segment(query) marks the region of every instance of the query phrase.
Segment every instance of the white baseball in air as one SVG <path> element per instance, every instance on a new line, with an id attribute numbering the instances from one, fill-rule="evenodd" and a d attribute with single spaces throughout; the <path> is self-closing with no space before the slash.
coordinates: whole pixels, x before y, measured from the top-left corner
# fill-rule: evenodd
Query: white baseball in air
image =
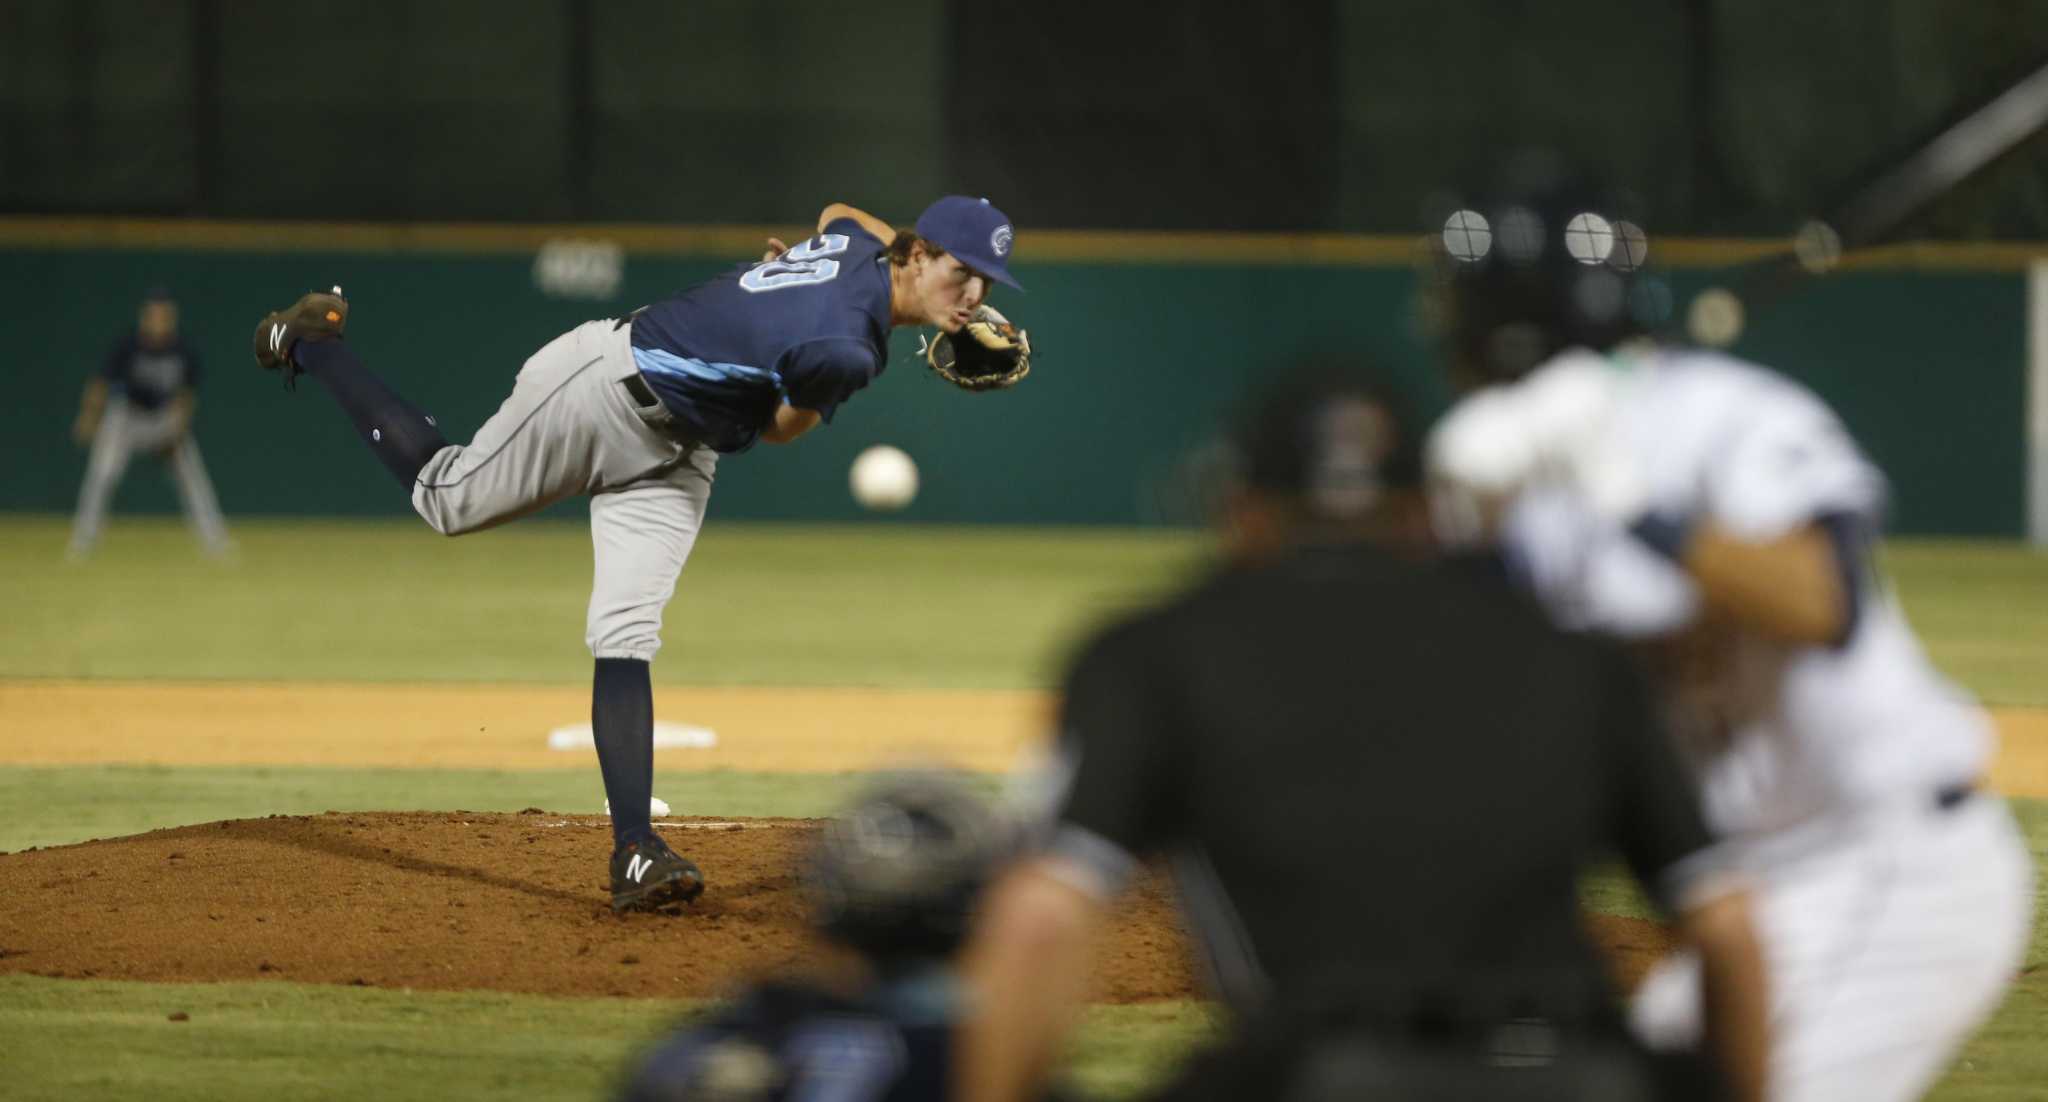
<path id="1" fill-rule="evenodd" d="M 912 459 L 901 449 L 888 445 L 874 445 L 862 451 L 851 466 L 850 483 L 852 494 L 858 503 L 869 510 L 890 511 L 903 509 L 915 498 L 919 485 L 917 468 Z"/>
<path id="2" fill-rule="evenodd" d="M 650 816 L 657 818 L 669 816 L 671 812 L 670 805 L 658 797 L 650 797 Z M 608 798 L 604 804 L 603 813 L 608 817 L 611 812 Z"/>

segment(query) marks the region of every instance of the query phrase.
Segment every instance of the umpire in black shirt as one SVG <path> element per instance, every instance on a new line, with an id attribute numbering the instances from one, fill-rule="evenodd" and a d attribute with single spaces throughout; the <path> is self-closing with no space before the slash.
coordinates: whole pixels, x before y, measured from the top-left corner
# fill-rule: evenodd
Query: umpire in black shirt
<path id="1" fill-rule="evenodd" d="M 1299 378 L 1257 406 L 1235 435 L 1238 474 L 1224 513 L 1225 566 L 1187 593 L 1110 628 L 1082 649 L 1065 682 L 1054 816 L 1043 854 L 1019 865 L 993 889 L 966 961 L 974 1013 L 964 1032 L 957 1096 L 985 1102 L 1023 1098 L 1055 1062 L 1064 1024 L 1086 993 L 1092 939 L 1140 859 L 1165 857 L 1234 1023 L 1229 1041 L 1184 1070 L 1169 1097 L 1266 1100 L 1759 1098 L 1765 1052 L 1763 979 L 1742 883 L 1713 866 L 1695 795 L 1625 658 L 1592 640 L 1560 634 L 1494 576 L 1416 549 L 1412 440 L 1389 403 L 1358 382 L 1327 375 Z M 1625 1036 L 1611 983 L 1581 929 L 1576 890 L 1582 869 L 1616 851 L 1705 960 L 1709 1058 L 1683 1069 L 1655 1066 Z"/>

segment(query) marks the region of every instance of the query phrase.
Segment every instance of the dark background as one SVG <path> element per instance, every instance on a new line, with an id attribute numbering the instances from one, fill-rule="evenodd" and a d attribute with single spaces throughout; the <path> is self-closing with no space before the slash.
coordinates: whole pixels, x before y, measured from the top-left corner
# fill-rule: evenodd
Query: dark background
<path id="1" fill-rule="evenodd" d="M 345 284 L 355 306 L 349 337 L 371 363 L 463 439 L 493 410 L 525 356 L 580 320 L 618 315 L 759 252 L 761 232 L 801 233 L 828 201 L 851 201 L 899 224 L 948 190 L 993 197 L 1018 223 L 1016 268 L 1031 294 L 998 296 L 1039 348 L 1029 384 L 998 396 L 965 396 L 932 380 L 900 333 L 888 376 L 800 449 L 762 448 L 720 467 L 720 517 L 858 520 L 842 474 L 860 448 L 886 441 L 911 451 L 927 478 L 906 519 L 940 522 L 1131 524 L 1193 521 L 1187 486 L 1216 418 L 1268 371 L 1309 349 L 1364 359 L 1404 390 L 1442 401 L 1442 380 L 1416 319 L 1414 234 L 1432 194 L 1515 146 L 1553 144 L 1636 196 L 1679 301 L 1719 280 L 1742 248 L 1668 246 L 1672 237 L 1779 235 L 1863 175 L 2048 57 L 2042 0 L 1555 0 L 1217 3 L 708 0 L 380 0 L 324 7 L 187 0 L 0 0 L 0 214 L 60 216 L 0 219 L 0 328 L 10 400 L 0 404 L 0 508 L 61 513 L 74 502 L 84 455 L 65 438 L 83 385 L 154 283 L 173 287 L 209 370 L 197 429 L 228 513 L 404 514 L 406 509 L 319 394 L 285 395 L 247 359 L 253 320 L 309 288 Z M 1894 481 L 1894 531 L 2016 537 L 2027 522 L 2029 247 L 1940 246 L 1812 283 L 1755 314 L 1734 351 L 1807 381 L 1834 405 Z M 2048 241 L 2048 145 L 2038 138 L 1940 202 L 1901 236 Z M 616 282 L 570 294 L 541 278 L 550 242 L 611 244 Z M 116 512 L 173 508 L 165 481 L 145 463 L 125 482 Z M 1347 233 L 1332 251 L 1228 231 Z M 1045 233 L 1046 229 L 1224 231 L 1213 237 Z"/>
<path id="2" fill-rule="evenodd" d="M 832 198 L 907 213 L 945 190 L 993 196 L 1027 227 L 1404 232 L 1418 224 L 1418 197 L 1468 175 L 1488 150 L 1533 141 L 1557 146 L 1643 198 L 1654 233 L 1778 233 L 1946 119 L 2048 57 L 2048 15 L 2037 0 L 1597 0 L 1186 2 L 877 0 L 854 4 L 808 0 L 376 0 L 323 7 L 200 0 L 9 0 L 0 6 L 0 210 L 15 213 L 134 213 L 244 218 L 741 223 L 804 221 Z M 1912 232 L 1944 238 L 2048 238 L 2048 144 L 2038 140 L 1934 209 Z"/>

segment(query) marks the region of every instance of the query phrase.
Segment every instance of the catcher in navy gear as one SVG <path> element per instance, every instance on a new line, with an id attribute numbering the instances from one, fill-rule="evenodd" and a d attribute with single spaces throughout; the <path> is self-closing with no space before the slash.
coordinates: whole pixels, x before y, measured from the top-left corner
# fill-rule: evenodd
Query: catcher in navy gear
<path id="1" fill-rule="evenodd" d="M 858 981 L 813 979 L 764 982 L 660 1043 L 637 1068 L 622 1098 L 629 1102 L 704 1100 L 764 1102 L 820 1096 L 859 1102 L 937 1102 L 946 1098 L 953 1065 L 953 1033 L 962 1008 L 950 961 L 964 940 L 974 904 L 999 864 L 1016 848 L 1010 821 L 952 776 L 918 772 L 883 779 L 822 830 L 805 871 L 804 884 L 818 932 L 859 959 Z"/>

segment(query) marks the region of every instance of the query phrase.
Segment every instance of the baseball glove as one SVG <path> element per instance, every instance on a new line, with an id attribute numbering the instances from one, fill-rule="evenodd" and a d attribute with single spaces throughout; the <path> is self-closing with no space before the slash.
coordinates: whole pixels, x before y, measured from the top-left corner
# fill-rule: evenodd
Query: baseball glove
<path id="1" fill-rule="evenodd" d="M 968 323 L 956 333 L 942 333 L 926 348 L 926 359 L 931 369 L 943 379 L 965 390 L 978 391 L 1008 388 L 1022 380 L 1030 371 L 1031 349 L 1027 334 L 991 307 L 983 305 L 976 308 Z"/>

